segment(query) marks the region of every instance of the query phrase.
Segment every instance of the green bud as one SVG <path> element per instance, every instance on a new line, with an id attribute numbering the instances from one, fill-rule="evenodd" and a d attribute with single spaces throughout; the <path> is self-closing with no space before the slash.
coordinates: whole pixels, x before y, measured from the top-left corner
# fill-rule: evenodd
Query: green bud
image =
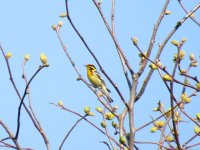
<path id="1" fill-rule="evenodd" d="M 55 30 L 57 29 L 57 26 L 56 25 L 52 25 L 52 29 Z"/>
<path id="2" fill-rule="evenodd" d="M 65 13 L 62 13 L 58 16 L 62 18 L 63 18 L 67 16 L 67 15 L 66 11 Z"/>
<path id="3" fill-rule="evenodd" d="M 190 53 L 189 57 L 191 61 L 196 59 L 195 58 L 195 57 L 193 53 Z"/>
<path id="4" fill-rule="evenodd" d="M 158 111 L 161 110 L 157 107 L 156 107 L 152 110 L 154 111 Z"/>
<path id="5" fill-rule="evenodd" d="M 198 126 L 194 126 L 194 133 L 199 135 L 200 133 L 200 128 Z"/>
<path id="6" fill-rule="evenodd" d="M 109 112 L 108 111 L 105 115 L 105 119 L 110 120 L 114 119 L 114 117 L 115 117 L 113 113 Z"/>
<path id="7" fill-rule="evenodd" d="M 107 126 L 106 123 L 107 122 L 102 121 L 101 124 L 102 127 L 105 128 Z"/>
<path id="8" fill-rule="evenodd" d="M 172 77 L 170 75 L 166 74 L 162 76 L 163 80 L 166 81 L 172 81 Z"/>
<path id="9" fill-rule="evenodd" d="M 174 140 L 172 136 L 167 136 L 166 139 L 166 141 L 171 142 L 175 141 Z"/>
<path id="10" fill-rule="evenodd" d="M 96 109 L 97 112 L 102 113 L 103 113 L 103 109 L 99 106 L 97 106 Z"/>
<path id="11" fill-rule="evenodd" d="M 62 27 L 63 25 L 63 21 L 59 21 L 61 22 L 58 22 L 58 26 Z"/>
<path id="12" fill-rule="evenodd" d="M 63 103 L 60 99 L 58 102 L 58 106 L 63 107 Z"/>
<path id="13" fill-rule="evenodd" d="M 196 113 L 196 118 L 200 123 L 200 113 L 199 113 L 197 115 Z"/>
<path id="14" fill-rule="evenodd" d="M 196 86 L 200 91 L 200 82 L 196 84 Z"/>
<path id="15" fill-rule="evenodd" d="M 153 126 L 150 130 L 151 133 L 155 133 L 158 129 L 157 127 Z"/>
<path id="16" fill-rule="evenodd" d="M 158 68 L 155 64 L 153 64 L 153 63 L 149 65 L 150 68 L 154 70 Z"/>
<path id="17" fill-rule="evenodd" d="M 171 43 L 176 46 L 180 45 L 178 44 L 180 43 L 176 40 L 172 40 Z"/>
<path id="18" fill-rule="evenodd" d="M 121 136 L 120 137 L 119 142 L 124 145 L 126 145 L 126 141 L 125 137 Z"/>
<path id="19" fill-rule="evenodd" d="M 181 41 L 183 43 L 185 43 L 187 40 L 187 38 L 182 38 Z"/>
<path id="20" fill-rule="evenodd" d="M 89 108 L 88 106 L 84 108 L 85 115 L 86 114 L 88 114 L 89 116 L 90 110 L 90 106 Z"/>
<path id="21" fill-rule="evenodd" d="M 135 37 L 131 38 L 131 39 L 134 45 L 137 45 L 138 44 L 138 40 L 137 37 Z"/>

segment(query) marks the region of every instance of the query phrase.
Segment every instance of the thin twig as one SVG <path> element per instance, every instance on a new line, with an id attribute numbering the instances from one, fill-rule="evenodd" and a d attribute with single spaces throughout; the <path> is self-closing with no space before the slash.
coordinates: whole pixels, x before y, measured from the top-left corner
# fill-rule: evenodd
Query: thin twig
<path id="1" fill-rule="evenodd" d="M 116 44 L 115 46 L 118 53 L 118 55 L 120 59 L 124 74 L 130 91 L 131 89 L 131 82 L 129 78 L 127 69 L 126 68 L 125 60 L 123 58 L 122 54 L 121 54 L 119 49 L 118 48 Z M 111 16 L 111 28 L 112 34 L 115 38 L 115 0 L 112 0 Z"/>
<path id="2" fill-rule="evenodd" d="M 157 145 L 165 149 L 166 150 L 168 150 L 168 148 L 163 145 L 160 144 L 155 142 L 143 141 L 135 141 L 135 143 L 140 144 L 152 144 Z"/>
<path id="3" fill-rule="evenodd" d="M 187 150 L 193 147 L 200 145 L 200 142 L 197 143 L 189 146 L 186 146 L 186 150 Z"/>
<path id="4" fill-rule="evenodd" d="M 20 126 L 21 111 L 22 104 L 24 103 L 24 100 L 27 94 L 27 90 L 28 90 L 30 84 L 37 74 L 45 67 L 48 67 L 44 65 L 43 66 L 39 66 L 39 67 L 33 75 L 29 81 L 25 88 L 24 93 L 21 99 L 20 104 L 18 108 L 18 112 L 17 123 L 17 128 L 15 136 L 15 139 L 17 139 L 19 134 Z"/>
<path id="5" fill-rule="evenodd" d="M 178 65 L 180 62 L 180 48 L 182 47 L 182 43 L 179 47 L 178 45 L 178 50 L 177 55 L 176 62 L 175 62 L 172 74 L 171 78 L 172 76 L 172 81 L 170 83 L 170 103 L 172 109 L 174 106 L 174 95 L 173 97 L 174 89 L 174 84 L 173 80 L 175 77 L 175 76 L 177 69 Z M 178 150 L 181 150 L 180 141 L 179 142 L 179 137 L 176 124 L 174 117 L 175 119 L 175 114 L 174 109 L 172 112 L 171 110 L 172 117 L 173 133 L 174 133 L 173 135 L 175 139 Z"/>
<path id="6" fill-rule="evenodd" d="M 100 6 L 97 4 L 96 0 L 93 0 L 93 2 L 98 10 L 101 17 L 109 33 L 110 34 L 113 41 L 117 47 L 117 48 L 120 52 L 124 60 L 126 65 L 129 70 L 130 74 L 133 75 L 134 73 L 134 72 L 131 67 L 128 61 L 128 60 L 125 55 L 116 38 L 112 33 L 112 31 L 109 25 L 104 16 Z"/>
<path id="7" fill-rule="evenodd" d="M 4 123 L 0 118 L 0 124 L 5 130 L 9 136 L 9 137 L 13 142 L 18 150 L 22 150 L 21 146 L 19 145 L 21 144 L 19 144 L 17 139 L 15 139 L 13 134 L 10 130 L 6 124 L 4 124 Z"/>
<path id="8" fill-rule="evenodd" d="M 158 19 L 155 25 L 154 26 L 152 34 L 149 45 L 147 53 L 147 57 L 150 57 L 150 55 L 152 51 L 155 41 L 155 40 L 157 33 L 158 30 L 163 19 L 165 15 L 166 10 L 170 1 L 171 0 L 166 0 L 161 12 L 159 17 L 158 18 Z M 138 74 L 139 76 L 143 73 L 148 61 L 145 59 L 141 65 L 140 70 L 139 68 Z"/>
<path id="9" fill-rule="evenodd" d="M 62 148 L 62 147 L 69 136 L 70 134 L 73 130 L 78 124 L 78 123 L 84 119 L 86 116 L 87 118 L 87 113 L 86 115 L 77 120 L 76 122 L 69 131 L 68 131 L 61 144 L 59 147 L 59 150 L 63 149 Z"/>
<path id="10" fill-rule="evenodd" d="M 189 13 L 186 9 L 181 1 L 182 0 L 178 0 L 179 3 L 185 13 L 188 14 Z M 198 26 L 200 26 L 200 22 L 195 19 L 194 17 L 190 16 L 190 20 L 191 18 L 193 22 L 194 21 Z"/>
<path id="11" fill-rule="evenodd" d="M 188 146 L 186 145 L 188 144 L 195 138 L 199 136 L 200 135 L 196 134 L 193 136 L 182 145 L 182 147 Z"/>
<path id="12" fill-rule="evenodd" d="M 43 138 L 45 142 L 47 149 L 50 149 L 49 142 L 45 132 L 44 131 L 44 130 L 41 125 L 41 124 L 37 118 L 33 109 L 31 100 L 30 91 L 30 87 L 28 87 L 27 90 L 28 99 L 29 103 L 29 107 L 33 117 L 37 123 L 38 126 L 38 130 L 41 135 Z M 25 81 L 27 87 L 28 84 L 28 81 L 25 70 L 25 65 L 27 62 L 28 61 L 24 59 L 23 64 L 22 62 L 22 67 L 23 77 Z"/>
<path id="13" fill-rule="evenodd" d="M 99 143 L 101 143 L 105 144 L 108 148 L 110 150 L 111 150 L 111 149 L 109 145 L 106 141 L 102 141 Z"/>

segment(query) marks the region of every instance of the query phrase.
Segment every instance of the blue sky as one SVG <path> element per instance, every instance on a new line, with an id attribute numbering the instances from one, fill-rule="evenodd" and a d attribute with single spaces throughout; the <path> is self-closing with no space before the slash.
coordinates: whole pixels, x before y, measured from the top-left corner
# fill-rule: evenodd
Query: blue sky
<path id="1" fill-rule="evenodd" d="M 76 81 L 77 75 L 66 57 L 54 32 L 51 28 L 52 24 L 56 24 L 60 21 L 65 21 L 61 30 L 61 34 L 70 54 L 84 78 L 87 79 L 85 67 L 83 65 L 90 63 L 96 65 L 95 61 L 89 54 L 83 44 L 75 33 L 66 19 L 62 19 L 58 17 L 60 13 L 65 12 L 65 5 L 64 1 L 51 1 L 43 0 L 27 1 L 23 0 L 15 1 L 8 0 L 2 2 L 0 8 L 0 16 L 1 20 L 0 29 L 0 40 L 5 52 L 12 52 L 14 56 L 10 59 L 10 63 L 14 79 L 20 92 L 23 93 L 25 85 L 24 81 L 21 77 L 22 73 L 21 65 L 25 54 L 30 54 L 30 60 L 26 66 L 27 77 L 30 77 L 37 69 L 41 63 L 39 59 L 40 52 L 44 52 L 48 57 L 50 66 L 41 71 L 31 84 L 31 95 L 34 110 L 44 129 L 49 139 L 50 143 L 52 149 L 57 149 L 61 142 L 64 136 L 78 118 L 70 113 L 61 110 L 49 104 L 49 102 L 57 103 L 58 100 L 62 100 L 65 106 L 82 114 L 84 106 L 90 106 L 94 112 L 96 106 L 100 105 L 95 96 L 83 83 Z M 94 4 L 90 1 L 69 1 L 71 17 L 90 47 L 96 55 L 104 68 L 108 74 L 119 87 L 127 100 L 130 96 L 114 44 L 103 23 Z M 138 69 L 139 60 L 138 56 L 138 52 L 132 44 L 130 38 L 134 36 L 138 36 L 140 48 L 145 51 L 148 47 L 153 27 L 161 11 L 164 1 L 116 1 L 116 15 L 115 19 L 116 33 L 118 40 L 134 70 Z M 136 126 L 140 126 L 151 119 L 148 115 L 157 116 L 152 110 L 156 105 L 159 99 L 169 108 L 169 95 L 157 72 L 155 73 L 143 97 L 136 105 Z M 16 120 L 19 101 L 15 92 L 9 80 L 8 74 L 5 62 L 1 54 L 0 57 L 0 108 L 0 117 L 9 127 L 14 133 L 16 129 Z M 64 145 L 64 149 L 69 149 L 73 150 L 84 149 L 90 150 L 94 149 L 99 150 L 106 149 L 105 145 L 99 142 L 107 139 L 102 134 L 92 127 L 86 122 L 82 121 L 74 130 Z M 21 128 L 19 137 L 19 141 L 23 147 L 28 147 L 40 150 L 46 149 L 42 139 L 34 127 L 28 116 L 23 109 L 22 113 Z M 200 29 L 195 23 L 188 19 L 174 35 L 172 39 L 180 40 L 186 36 L 188 40 L 183 48 L 186 52 L 187 56 L 192 52 L 199 57 L 199 41 Z M 168 8 L 173 14 L 166 16 L 160 27 L 155 43 L 154 51 L 151 58 L 153 58 L 158 47 L 158 43 L 161 43 L 177 22 L 185 16 L 185 14 L 176 0 L 171 2 Z M 173 66 L 172 59 L 176 49 L 169 42 L 161 56 L 161 60 L 171 72 Z M 156 141 L 159 137 L 159 133 L 152 134 L 148 133 L 151 126 L 149 126 L 136 135 L 137 140 L 144 140 L 144 137 L 151 137 Z M 109 82 L 105 80 L 109 88 L 112 92 L 111 95 L 114 100 L 114 105 L 119 105 L 119 114 L 124 107 L 114 89 Z M 191 104 L 187 106 L 186 110 L 192 114 L 198 113 L 198 96 L 193 99 Z M 110 23 L 110 13 L 111 1 L 103 1 L 102 6 L 105 16 Z M 182 0 L 188 10 L 191 10 L 198 2 L 197 0 L 191 1 Z M 184 131 L 183 134 L 192 135 L 193 125 L 186 129 L 184 125 L 180 128 Z M 102 119 L 99 115 L 90 119 L 98 125 Z M 3 129 L 0 127 L 0 139 L 7 136 Z M 197 76 L 200 74 L 199 69 L 196 68 L 191 71 Z M 189 62 L 188 58 L 182 62 L 186 66 Z M 200 20 L 200 12 L 198 11 L 195 16 Z M 146 145 L 143 146 L 139 145 L 140 149 L 147 149 Z M 182 143 L 189 137 L 181 139 Z M 177 86 L 177 92 L 180 92 L 180 87 Z M 151 149 L 156 149 L 153 145 Z M 141 86 L 142 80 L 139 83 Z"/>

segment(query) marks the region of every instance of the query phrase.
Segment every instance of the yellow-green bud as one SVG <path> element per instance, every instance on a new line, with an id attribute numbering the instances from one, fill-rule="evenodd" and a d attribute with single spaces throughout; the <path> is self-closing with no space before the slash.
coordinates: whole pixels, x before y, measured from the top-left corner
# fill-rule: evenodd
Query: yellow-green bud
<path id="1" fill-rule="evenodd" d="M 97 4 L 100 5 L 101 5 L 102 1 L 103 0 L 98 0 Z"/>
<path id="2" fill-rule="evenodd" d="M 135 37 L 131 38 L 131 39 L 134 45 L 137 45 L 138 44 L 138 40 L 137 37 Z"/>
<path id="3" fill-rule="evenodd" d="M 105 119 L 110 120 L 114 119 L 114 117 L 115 117 L 113 113 L 109 112 L 108 111 L 105 115 Z"/>
<path id="4" fill-rule="evenodd" d="M 172 77 L 170 75 L 166 74 L 162 76 L 162 79 L 165 81 L 172 81 Z"/>
<path id="5" fill-rule="evenodd" d="M 113 121 L 112 122 L 112 126 L 116 129 L 120 128 L 119 127 L 119 125 Z"/>
<path id="6" fill-rule="evenodd" d="M 184 84 L 188 85 L 189 84 L 189 80 L 187 79 L 185 79 L 184 82 Z"/>
<path id="7" fill-rule="evenodd" d="M 43 64 L 44 65 L 48 65 L 48 60 L 47 56 L 43 53 L 40 54 L 40 59 Z"/>
<path id="8" fill-rule="evenodd" d="M 167 136 L 166 139 L 166 141 L 171 142 L 175 141 L 174 140 L 172 136 Z"/>
<path id="9" fill-rule="evenodd" d="M 199 135 L 200 133 L 200 128 L 198 126 L 194 126 L 194 133 Z"/>
<path id="10" fill-rule="evenodd" d="M 59 16 L 59 17 L 63 18 L 67 16 L 67 13 L 65 11 L 63 14 L 62 12 Z"/>
<path id="11" fill-rule="evenodd" d="M 115 129 L 116 125 L 116 124 L 113 120 L 112 122 L 112 125 Z"/>
<path id="12" fill-rule="evenodd" d="M 153 64 L 153 63 L 149 65 L 150 68 L 154 70 L 158 68 L 155 64 Z"/>
<path id="13" fill-rule="evenodd" d="M 63 21 L 60 21 L 58 24 L 58 26 L 62 27 L 63 25 Z"/>
<path id="14" fill-rule="evenodd" d="M 195 58 L 193 53 L 190 53 L 190 60 L 194 60 Z"/>
<path id="15" fill-rule="evenodd" d="M 176 46 L 180 45 L 178 44 L 180 43 L 176 40 L 172 40 L 171 43 Z"/>
<path id="16" fill-rule="evenodd" d="M 165 11 L 165 15 L 170 15 L 171 13 L 171 11 L 167 10 Z"/>
<path id="17" fill-rule="evenodd" d="M 185 55 L 185 51 L 184 50 L 180 50 L 179 55 L 180 59 L 183 59 Z"/>
<path id="18" fill-rule="evenodd" d="M 195 61 L 196 62 L 192 62 L 191 65 L 193 67 L 197 67 L 198 65 L 199 64 Z"/>
<path id="19" fill-rule="evenodd" d="M 126 145 L 126 138 L 122 136 L 120 136 L 119 142 L 124 145 Z"/>
<path id="20" fill-rule="evenodd" d="M 185 43 L 187 40 L 187 38 L 182 38 L 181 41 L 183 43 Z"/>
<path id="21" fill-rule="evenodd" d="M 181 95 L 181 100 L 186 103 L 187 103 L 191 102 L 191 98 L 186 95 L 188 94 L 184 93 Z"/>
<path id="22" fill-rule="evenodd" d="M 85 114 L 88 114 L 89 116 L 90 108 L 91 107 L 86 106 L 84 109 Z"/>
<path id="23" fill-rule="evenodd" d="M 196 86 L 200 91 L 200 82 L 196 84 Z"/>
<path id="24" fill-rule="evenodd" d="M 154 122 L 154 125 L 159 128 L 162 128 L 165 124 L 165 122 L 163 121 L 158 121 Z"/>
<path id="25" fill-rule="evenodd" d="M 103 113 L 103 109 L 99 106 L 97 106 L 96 109 L 97 112 L 102 113 Z"/>
<path id="26" fill-rule="evenodd" d="M 63 107 L 63 103 L 60 99 L 58 102 L 58 106 Z"/>
<path id="27" fill-rule="evenodd" d="M 174 54 L 174 56 L 173 61 L 176 62 L 177 60 L 177 54 Z"/>
<path id="28" fill-rule="evenodd" d="M 153 108 L 153 111 L 157 111 L 161 110 L 157 107 Z"/>
<path id="29" fill-rule="evenodd" d="M 150 130 L 151 133 L 155 133 L 158 129 L 157 127 L 153 126 Z"/>
<path id="30" fill-rule="evenodd" d="M 196 118 L 200 123 L 200 113 L 199 113 L 197 115 L 196 113 Z"/>
<path id="31" fill-rule="evenodd" d="M 107 126 L 106 123 L 107 122 L 102 121 L 101 124 L 102 127 L 105 128 Z"/>
<path id="32" fill-rule="evenodd" d="M 8 59 L 12 57 L 12 53 L 10 52 L 9 52 L 5 55 L 6 59 Z"/>
<path id="33" fill-rule="evenodd" d="M 24 57 L 24 60 L 27 61 L 30 59 L 30 55 L 28 54 L 27 53 Z"/>
<path id="34" fill-rule="evenodd" d="M 56 25 L 52 25 L 52 29 L 55 30 L 57 29 L 57 26 Z"/>

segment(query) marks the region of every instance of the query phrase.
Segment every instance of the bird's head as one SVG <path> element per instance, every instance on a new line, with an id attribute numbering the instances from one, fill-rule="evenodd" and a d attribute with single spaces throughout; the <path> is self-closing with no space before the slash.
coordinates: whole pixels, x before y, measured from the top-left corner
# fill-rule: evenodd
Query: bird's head
<path id="1" fill-rule="evenodd" d="M 86 69 L 89 70 L 96 70 L 96 67 L 95 66 L 91 64 L 89 64 L 85 65 Z"/>

